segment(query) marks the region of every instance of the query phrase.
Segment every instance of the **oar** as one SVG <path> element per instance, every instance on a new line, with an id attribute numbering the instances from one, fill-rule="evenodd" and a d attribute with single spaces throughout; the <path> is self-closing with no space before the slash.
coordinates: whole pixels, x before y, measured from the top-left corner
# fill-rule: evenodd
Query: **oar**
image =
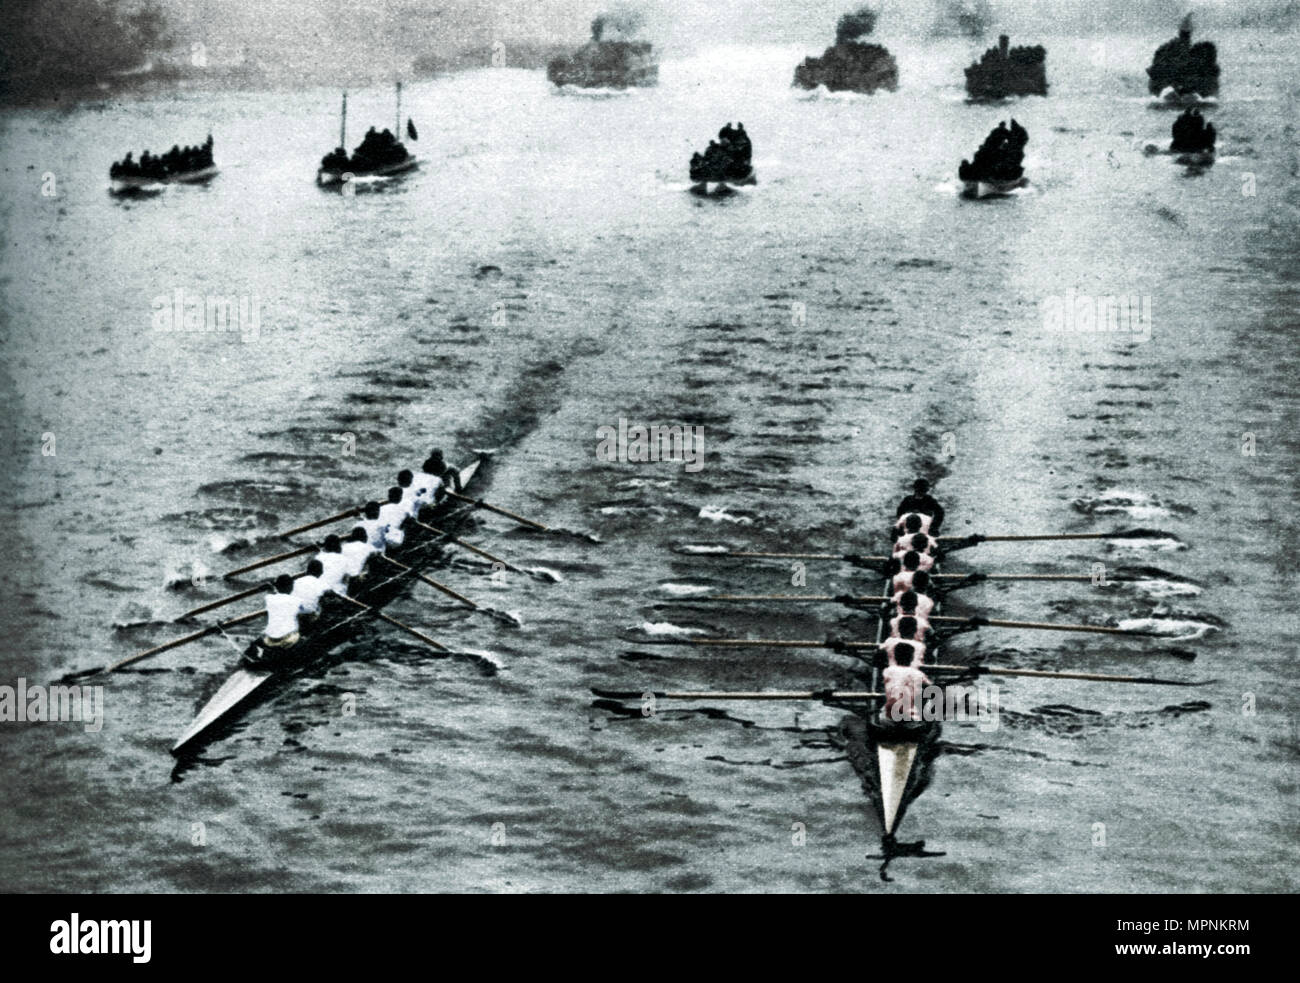
<path id="1" fill-rule="evenodd" d="M 314 545 L 309 545 L 255 562 L 228 572 L 223 575 L 223 579 L 228 580 L 245 573 L 281 562 L 315 551 L 318 547 Z"/>
<path id="2" fill-rule="evenodd" d="M 817 602 L 886 602 L 892 599 L 884 596 L 812 595 L 774 594 L 740 595 L 711 595 L 695 598 L 687 598 L 677 599 L 687 603 L 694 601 L 746 601 Z"/>
<path id="3" fill-rule="evenodd" d="M 657 699 L 682 700 L 734 700 L 781 701 L 837 699 L 842 700 L 862 700 L 883 698 L 884 694 L 866 691 L 843 691 L 833 690 L 811 691 L 618 691 L 592 687 L 591 693 L 604 698 L 622 700 L 641 700 L 648 694 Z"/>
<path id="4" fill-rule="evenodd" d="M 184 613 L 173 619 L 173 624 L 188 620 L 196 616 L 238 601 L 273 587 L 273 582 L 267 581 L 258 584 L 246 590 L 219 600 L 208 603 Z M 305 572 L 292 575 L 295 579 L 304 576 Z"/>
<path id="5" fill-rule="evenodd" d="M 502 508 L 488 503 L 481 499 L 473 499 L 449 490 L 445 493 L 449 496 L 473 505 L 479 508 L 483 508 L 504 516 L 524 525 L 543 531 L 549 531 L 548 527 Z"/>
<path id="6" fill-rule="evenodd" d="M 372 606 L 345 595 L 337 595 L 372 614 L 376 617 L 404 631 L 440 651 L 450 653 L 453 651 L 429 636 L 389 616 Z"/>
<path id="7" fill-rule="evenodd" d="M 1133 529 L 1113 532 L 1093 533 L 1066 533 L 1015 535 L 980 535 L 980 542 L 1008 542 L 1068 540 L 1087 540 L 1129 538 L 1150 538 L 1161 534 L 1152 530 Z M 966 539 L 970 537 L 949 535 L 936 537 L 940 542 Z"/>
<path id="8" fill-rule="evenodd" d="M 1114 627 L 1101 626 L 1027 622 L 990 619 L 984 622 L 987 626 L 996 627 L 1089 633 L 1143 636 L 1157 636 L 1158 633 L 1147 631 L 1139 631 Z M 961 623 L 969 622 L 969 618 L 936 615 L 930 618 L 930 622 Z"/>
<path id="9" fill-rule="evenodd" d="M 479 610 L 480 606 L 471 600 L 448 587 L 422 574 L 413 571 L 412 567 L 395 560 L 382 553 L 375 554 L 401 570 L 414 573 L 415 578 L 453 598 L 465 604 L 472 609 Z"/>
<path id="10" fill-rule="evenodd" d="M 886 562 L 891 558 L 886 556 L 866 556 L 848 553 L 796 553 L 774 552 L 723 552 L 703 554 L 705 556 L 723 556 L 745 558 L 813 559 L 824 560 L 845 560 L 851 562 Z"/>
<path id="11" fill-rule="evenodd" d="M 1019 669 L 991 666 L 957 666 L 955 665 L 920 665 L 921 670 L 945 670 L 996 675 L 1079 680 L 1091 681 L 1168 685 L 1173 686 L 1193 687 L 1208 685 L 1216 680 L 1189 681 L 1175 680 L 1152 677 L 1111 675 L 1091 673 L 1065 672 Z"/>
<path id="12" fill-rule="evenodd" d="M 695 646 L 708 647 L 714 646 L 725 647 L 770 647 L 793 648 L 826 648 L 835 647 L 825 640 L 760 639 L 711 638 L 679 639 L 623 639 L 634 644 Z M 842 642 L 846 648 L 876 649 L 878 644 L 873 642 Z"/>
<path id="13" fill-rule="evenodd" d="M 249 622 L 264 615 L 263 611 L 255 611 L 222 623 L 218 623 L 176 640 L 159 645 L 105 667 L 79 671 L 67 674 L 58 681 L 62 683 L 89 676 L 110 673 L 168 650 L 173 649 L 222 631 L 226 628 Z"/>
<path id="14" fill-rule="evenodd" d="M 307 524 L 278 534 L 278 538 L 289 538 L 297 534 L 335 523 L 362 513 L 363 509 L 359 507 L 353 507 L 336 515 Z"/>
<path id="15" fill-rule="evenodd" d="M 514 572 L 521 573 L 526 572 L 504 560 L 470 543 L 434 526 L 426 524 L 416 519 L 412 519 L 415 525 L 445 538 L 449 541 L 508 569 Z"/>

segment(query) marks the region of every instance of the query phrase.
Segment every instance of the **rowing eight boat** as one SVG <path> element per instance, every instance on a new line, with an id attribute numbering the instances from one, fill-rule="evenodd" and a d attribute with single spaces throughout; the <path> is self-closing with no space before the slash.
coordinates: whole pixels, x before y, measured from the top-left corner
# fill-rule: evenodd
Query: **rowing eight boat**
<path id="1" fill-rule="evenodd" d="M 311 625 L 301 627 L 299 640 L 291 647 L 278 650 L 260 649 L 268 655 L 265 664 L 237 669 L 200 711 L 190 726 L 171 749 L 173 755 L 186 755 L 213 741 L 235 718 L 237 712 L 251 705 L 254 697 L 269 690 L 272 682 L 288 678 L 308 667 L 349 634 L 360 620 L 369 616 L 371 612 L 326 594 L 319 615 Z M 437 559 L 449 538 L 408 523 L 403 545 L 386 549 L 385 554 L 408 569 L 373 558 L 366 582 L 352 584 L 348 595 L 372 609 L 380 609 L 396 597 L 414 574 Z M 426 512 L 444 533 L 454 533 L 476 507 L 449 496 Z M 482 457 L 460 469 L 461 487 L 468 489 L 481 472 Z"/>

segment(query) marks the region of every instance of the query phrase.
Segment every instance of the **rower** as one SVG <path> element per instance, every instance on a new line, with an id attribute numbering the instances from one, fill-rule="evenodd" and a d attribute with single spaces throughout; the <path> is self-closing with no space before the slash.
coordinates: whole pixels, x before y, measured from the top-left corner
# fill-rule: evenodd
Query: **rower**
<path id="1" fill-rule="evenodd" d="M 919 703 L 922 687 L 933 684 L 921 669 L 919 660 L 914 659 L 908 664 L 900 664 L 895 659 L 895 653 L 889 653 L 889 664 L 882 673 L 885 701 L 881 711 L 881 719 L 888 721 L 918 721 L 922 719 Z M 910 654 L 903 651 L 909 647 L 904 643 L 897 646 L 897 654 L 901 660 Z"/>
<path id="2" fill-rule="evenodd" d="M 402 526 L 409 513 L 407 509 L 403 504 L 403 488 L 396 486 L 389 488 L 388 497 L 388 502 L 380 508 L 378 517 L 380 522 L 384 524 L 385 545 L 400 546 L 404 541 L 404 534 L 402 530 Z"/>
<path id="3" fill-rule="evenodd" d="M 925 556 L 937 558 L 940 552 L 940 546 L 938 540 L 925 533 L 918 532 L 910 535 L 906 534 L 895 540 L 892 551 L 895 556 L 913 550 Z"/>
<path id="4" fill-rule="evenodd" d="M 300 613 L 313 619 L 320 612 L 320 598 L 330 588 L 323 576 L 324 566 L 318 558 L 308 562 L 306 574 L 297 578 L 292 590 L 293 595 L 299 604 Z"/>
<path id="5" fill-rule="evenodd" d="M 927 574 L 923 581 L 928 584 L 929 578 L 928 571 L 933 568 L 934 564 L 933 558 L 925 557 L 914 551 L 910 551 L 899 557 L 900 567 L 890 580 L 891 594 L 915 588 L 917 574 Z"/>
<path id="6" fill-rule="evenodd" d="M 294 596 L 295 583 L 293 577 L 283 573 L 275 581 L 275 591 L 266 595 L 267 626 L 262 641 L 263 646 L 278 648 L 290 647 L 299 641 L 299 627 L 298 618 L 300 610 L 299 600 Z"/>
<path id="7" fill-rule="evenodd" d="M 435 504 L 445 497 L 444 483 L 439 473 L 439 469 L 446 471 L 446 464 L 430 456 L 423 464 L 421 473 L 415 476 L 414 486 L 423 506 L 427 506 Z"/>
<path id="8" fill-rule="evenodd" d="M 930 533 L 937 535 L 943 522 L 944 514 L 942 507 L 929 493 L 930 484 L 925 478 L 918 478 L 913 485 L 913 492 L 901 501 L 896 512 L 896 516 L 900 517 L 908 513 L 914 512 L 930 516 L 931 520 Z"/>
<path id="9" fill-rule="evenodd" d="M 898 535 L 913 534 L 918 532 L 929 533 L 933 517 L 916 512 L 909 512 L 899 517 L 894 527 Z"/>
<path id="10" fill-rule="evenodd" d="M 341 551 L 344 561 L 344 572 L 349 579 L 356 580 L 364 579 L 367 561 L 377 550 L 371 543 L 366 529 L 361 526 L 357 526 L 353 530 L 347 541 L 342 544 Z"/>
<path id="11" fill-rule="evenodd" d="M 321 551 L 315 556 L 324 569 L 321 576 L 328 590 L 339 595 L 346 595 L 347 562 L 342 553 L 342 542 L 338 536 L 331 534 L 324 541 Z"/>
<path id="12" fill-rule="evenodd" d="M 460 474 L 457 469 L 446 464 L 442 451 L 435 447 L 431 452 L 429 458 L 423 466 L 424 471 L 441 479 L 443 484 L 451 491 L 459 493 L 462 489 Z"/>
<path id="13" fill-rule="evenodd" d="M 927 620 L 911 615 L 897 615 L 890 620 L 890 637 L 921 643 L 926 647 L 931 647 L 956 635 L 977 629 L 988 624 L 988 619 L 981 616 L 972 617 L 957 626 L 940 630 L 933 629 Z"/>
<path id="14" fill-rule="evenodd" d="M 386 526 L 379 518 L 381 507 L 375 500 L 367 503 L 363 510 L 364 519 L 359 522 L 359 527 L 366 532 L 369 544 L 377 551 L 382 551 L 386 542 L 385 536 Z"/>
<path id="15" fill-rule="evenodd" d="M 891 637 L 878 644 L 878 650 L 886 655 L 888 664 L 895 664 L 918 665 L 925 661 L 926 646 L 918 642 L 896 637 Z"/>
<path id="16" fill-rule="evenodd" d="M 919 619 L 928 621 L 930 616 L 933 612 L 936 602 L 930 597 L 924 594 L 920 594 L 915 590 L 907 590 L 896 593 L 891 600 L 897 614 L 910 615 Z"/>
<path id="17" fill-rule="evenodd" d="M 404 469 L 397 474 L 397 486 L 402 489 L 401 505 L 405 509 L 408 516 L 417 518 L 423 503 L 420 499 L 419 491 L 413 484 L 414 474 L 408 469 Z"/>

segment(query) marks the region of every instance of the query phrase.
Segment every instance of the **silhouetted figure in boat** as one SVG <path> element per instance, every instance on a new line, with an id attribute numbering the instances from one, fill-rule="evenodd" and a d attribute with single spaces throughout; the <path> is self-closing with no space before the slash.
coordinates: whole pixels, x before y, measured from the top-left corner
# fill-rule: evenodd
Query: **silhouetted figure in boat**
<path id="1" fill-rule="evenodd" d="M 719 132 L 717 141 L 711 141 L 703 155 L 697 153 L 692 156 L 690 167 L 690 180 L 700 182 L 743 181 L 752 175 L 752 144 L 741 123 L 734 127 L 728 122 Z"/>
<path id="2" fill-rule="evenodd" d="M 1215 127 L 1206 121 L 1198 109 L 1192 107 L 1177 118 L 1173 125 L 1171 151 L 1177 153 L 1202 153 L 1214 151 L 1217 137 Z"/>
<path id="3" fill-rule="evenodd" d="M 966 182 L 1014 182 L 1023 177 L 1023 164 L 1024 148 L 1028 141 L 1028 132 L 1012 118 L 1009 129 L 1005 121 L 992 131 L 970 161 L 963 160 L 959 168 L 959 178 Z"/>
<path id="4" fill-rule="evenodd" d="M 1219 88 L 1220 67 L 1217 63 L 1217 50 L 1212 42 L 1192 43 L 1192 21 L 1189 13 L 1181 23 L 1178 37 L 1161 45 L 1155 53 L 1152 64 L 1147 70 L 1150 94 L 1158 95 L 1171 86 L 1180 95 L 1195 93 L 1201 96 L 1216 95 Z"/>

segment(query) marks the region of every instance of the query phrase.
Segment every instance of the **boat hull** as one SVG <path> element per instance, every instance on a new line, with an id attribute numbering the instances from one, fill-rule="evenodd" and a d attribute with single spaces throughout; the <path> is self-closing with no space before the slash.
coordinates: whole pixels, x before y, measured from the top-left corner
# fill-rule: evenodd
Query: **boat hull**
<path id="1" fill-rule="evenodd" d="M 1028 177 L 1023 176 L 1017 179 L 1008 181 L 963 181 L 963 193 L 966 197 L 980 199 L 1006 196 L 1017 190 L 1027 187 L 1029 183 Z"/>
<path id="2" fill-rule="evenodd" d="M 742 178 L 717 180 L 694 180 L 690 189 L 692 194 L 707 197 L 714 197 L 725 196 L 735 193 L 735 188 L 740 187 L 753 186 L 757 184 L 757 177 L 756 170 L 751 167 L 748 173 Z"/>
<path id="3" fill-rule="evenodd" d="M 168 185 L 179 184 L 202 184 L 210 180 L 220 172 L 216 165 L 210 167 L 160 178 L 146 177 L 125 177 L 111 178 L 110 189 L 114 194 L 130 194 L 162 189 Z"/>
<path id="4" fill-rule="evenodd" d="M 410 156 L 405 160 L 377 168 L 361 170 L 335 170 L 319 169 L 316 179 L 318 186 L 326 188 L 339 188 L 359 178 L 381 178 L 399 175 L 417 169 L 419 162 L 417 158 Z"/>
<path id="5" fill-rule="evenodd" d="M 356 624 L 371 615 L 343 600 L 326 595 L 322 600 L 322 610 L 315 623 L 302 627 L 300 640 L 294 646 L 273 653 L 264 665 L 238 668 L 203 706 L 190 726 L 170 750 L 178 757 L 192 754 L 224 734 L 246 710 L 281 683 L 309 667 L 355 631 Z M 379 610 L 404 591 L 413 574 L 376 558 L 369 563 L 367 581 L 349 591 L 352 598 Z M 439 559 L 447 538 L 410 527 L 402 547 L 390 548 L 387 555 L 417 572 Z M 448 498 L 431 513 L 426 510 L 424 521 L 451 533 L 473 513 L 475 507 Z M 460 470 L 463 487 L 468 489 L 479 475 L 486 460 L 479 459 Z"/>

